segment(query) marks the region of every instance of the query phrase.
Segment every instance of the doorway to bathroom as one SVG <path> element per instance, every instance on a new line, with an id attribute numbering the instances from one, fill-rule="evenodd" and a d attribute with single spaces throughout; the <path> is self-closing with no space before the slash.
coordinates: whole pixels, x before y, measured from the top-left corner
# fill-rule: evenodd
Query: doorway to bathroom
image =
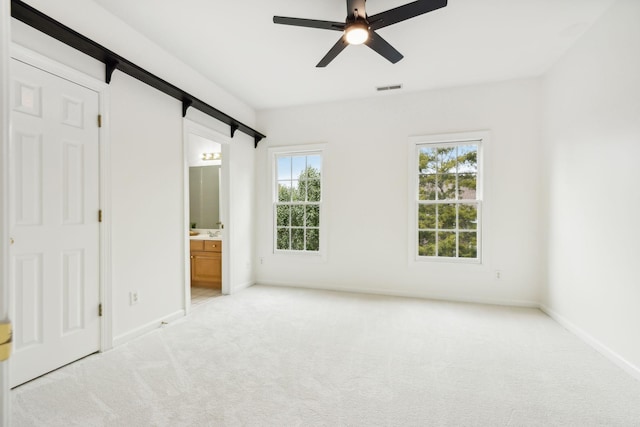
<path id="1" fill-rule="evenodd" d="M 191 309 L 229 292 L 229 250 L 228 239 L 230 224 L 229 213 L 229 138 L 219 132 L 188 119 L 184 119 L 184 153 L 185 163 L 184 184 L 185 276 L 185 312 L 189 313 Z"/>

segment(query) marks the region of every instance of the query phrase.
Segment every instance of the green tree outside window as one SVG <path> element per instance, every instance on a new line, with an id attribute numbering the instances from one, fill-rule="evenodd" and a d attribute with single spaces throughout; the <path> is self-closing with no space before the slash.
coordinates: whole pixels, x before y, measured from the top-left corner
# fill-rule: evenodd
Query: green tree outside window
<path id="1" fill-rule="evenodd" d="M 418 190 L 417 199 L 418 233 L 417 252 L 418 256 L 451 258 L 478 258 L 478 236 L 479 204 L 477 188 L 478 176 L 478 151 L 479 147 L 477 143 L 465 143 L 456 145 L 444 144 L 427 144 L 418 146 Z"/>
<path id="2" fill-rule="evenodd" d="M 321 185 L 321 155 L 316 153 L 303 155 L 280 155 L 276 157 L 277 200 L 275 204 L 276 249 L 282 251 L 318 252 L 320 248 L 320 207 L 322 190 Z"/>

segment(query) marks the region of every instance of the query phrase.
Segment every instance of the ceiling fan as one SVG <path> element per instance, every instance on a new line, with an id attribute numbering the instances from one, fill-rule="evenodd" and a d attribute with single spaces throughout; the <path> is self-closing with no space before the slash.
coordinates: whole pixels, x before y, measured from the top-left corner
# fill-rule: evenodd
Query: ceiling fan
<path id="1" fill-rule="evenodd" d="M 348 14 L 344 23 L 338 22 L 277 16 L 273 17 L 273 23 L 329 30 L 342 31 L 343 35 L 315 67 L 325 67 L 349 44 L 365 44 L 394 64 L 401 60 L 404 56 L 374 31 L 382 28 L 432 11 L 447 6 L 447 0 L 419 0 L 368 17 L 365 8 L 366 0 L 346 0 Z"/>

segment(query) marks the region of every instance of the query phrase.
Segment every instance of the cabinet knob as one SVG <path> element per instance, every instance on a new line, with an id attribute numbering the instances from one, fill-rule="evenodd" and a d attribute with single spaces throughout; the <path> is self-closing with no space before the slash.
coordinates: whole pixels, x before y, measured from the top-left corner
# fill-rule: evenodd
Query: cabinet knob
<path id="1" fill-rule="evenodd" d="M 214 244 L 211 246 L 215 248 L 217 246 Z"/>
<path id="2" fill-rule="evenodd" d="M 192 259 L 195 257 L 191 256 L 189 257 Z"/>

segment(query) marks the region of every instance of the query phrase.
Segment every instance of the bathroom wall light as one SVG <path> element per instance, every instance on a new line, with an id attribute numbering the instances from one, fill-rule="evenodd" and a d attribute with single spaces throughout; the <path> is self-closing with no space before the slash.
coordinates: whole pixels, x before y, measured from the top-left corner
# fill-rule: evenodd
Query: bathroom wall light
<path id="1" fill-rule="evenodd" d="M 202 156 L 202 160 L 205 161 L 210 161 L 221 160 L 221 153 L 219 152 L 214 152 L 212 153 L 203 153 Z"/>

